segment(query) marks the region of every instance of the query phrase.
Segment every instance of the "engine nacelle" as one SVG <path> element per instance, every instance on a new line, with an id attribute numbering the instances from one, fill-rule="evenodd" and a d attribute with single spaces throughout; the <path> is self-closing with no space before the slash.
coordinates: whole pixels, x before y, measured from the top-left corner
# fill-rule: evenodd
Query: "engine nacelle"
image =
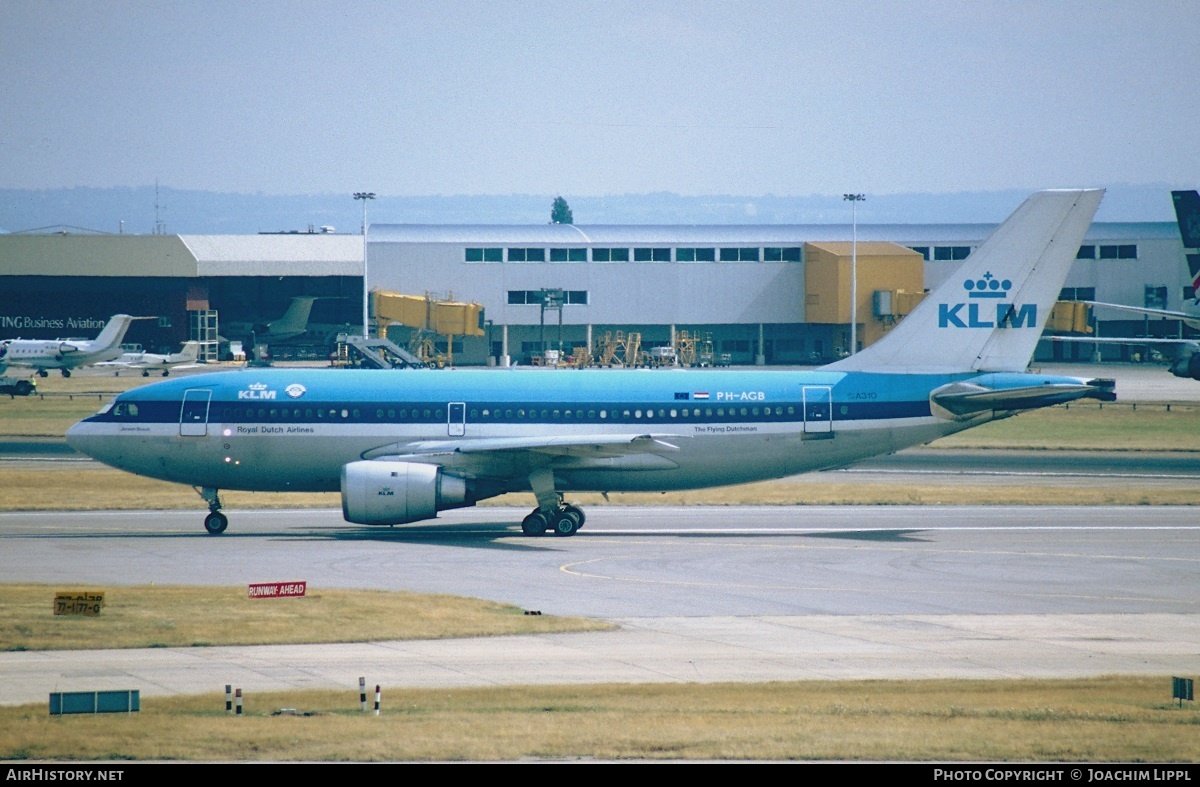
<path id="1" fill-rule="evenodd" d="M 1178 377 L 1200 380 L 1200 352 L 1196 352 L 1187 357 L 1177 360 L 1170 368 L 1171 373 Z"/>
<path id="2" fill-rule="evenodd" d="M 374 525 L 401 524 L 434 518 L 438 511 L 472 504 L 465 479 L 446 474 L 437 466 L 417 463 L 386 461 L 357 461 L 345 465 L 342 470 L 341 487 L 344 519 L 352 523 Z"/>

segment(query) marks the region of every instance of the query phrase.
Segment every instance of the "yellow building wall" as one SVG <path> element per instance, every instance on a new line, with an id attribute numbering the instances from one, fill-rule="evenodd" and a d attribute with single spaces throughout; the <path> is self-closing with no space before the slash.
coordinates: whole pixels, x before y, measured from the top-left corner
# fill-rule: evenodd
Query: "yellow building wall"
<path id="1" fill-rule="evenodd" d="M 921 254 L 898 244 L 877 242 L 859 242 L 857 246 L 857 302 L 858 340 L 864 348 L 882 337 L 895 322 L 874 315 L 874 293 L 879 290 L 893 291 L 893 310 L 901 314 L 907 313 L 924 295 L 924 261 Z M 804 252 L 806 299 L 805 322 L 847 326 L 845 345 L 849 343 L 852 244 L 844 242 L 806 243 Z"/>

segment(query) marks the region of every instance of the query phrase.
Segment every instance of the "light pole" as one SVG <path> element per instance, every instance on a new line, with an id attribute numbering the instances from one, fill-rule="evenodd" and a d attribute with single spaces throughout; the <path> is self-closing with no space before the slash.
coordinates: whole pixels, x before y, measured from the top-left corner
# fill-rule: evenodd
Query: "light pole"
<path id="1" fill-rule="evenodd" d="M 850 317 L 851 329 L 849 354 L 853 355 L 856 351 L 857 343 L 857 248 L 856 213 L 857 203 L 865 200 L 865 194 L 857 193 L 848 193 L 843 195 L 844 200 L 852 202 L 852 253 L 851 276 L 850 309 Z"/>
<path id="2" fill-rule="evenodd" d="M 374 192 L 357 192 L 353 194 L 353 199 L 362 201 L 362 209 L 363 217 L 362 222 L 363 250 L 363 339 L 369 339 L 369 298 L 368 265 L 367 222 L 366 217 L 368 200 L 374 200 L 376 196 Z"/>

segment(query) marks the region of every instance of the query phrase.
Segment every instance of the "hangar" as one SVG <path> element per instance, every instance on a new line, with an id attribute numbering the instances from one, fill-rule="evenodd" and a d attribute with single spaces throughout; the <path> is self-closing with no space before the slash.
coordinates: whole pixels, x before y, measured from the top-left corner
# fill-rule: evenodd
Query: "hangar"
<path id="1" fill-rule="evenodd" d="M 851 227 L 847 225 L 652 226 L 372 224 L 364 252 L 363 236 L 303 233 L 234 236 L 183 235 L 0 234 L 0 337 L 48 338 L 93 335 L 113 312 L 157 317 L 135 324 L 126 339 L 150 350 L 174 350 L 182 340 L 227 334 L 222 326 L 261 324 L 283 313 L 296 296 L 316 297 L 307 335 L 271 349 L 276 357 L 326 358 L 336 332 L 361 332 L 364 258 L 371 288 L 480 303 L 486 308 L 487 336 L 455 340 L 454 357 L 461 364 L 528 363 L 546 347 L 590 346 L 615 331 L 640 334 L 644 348 L 666 345 L 682 332 L 711 340 L 714 351 L 736 365 L 827 363 L 849 350 Z M 857 338 L 868 345 L 908 311 L 925 290 L 942 282 L 995 227 L 989 224 L 861 225 L 857 226 Z M 1185 306 L 1186 262 L 1177 226 L 1173 222 L 1093 223 L 1061 296 L 1067 300 L 1097 300 L 1179 310 Z M 1138 319 L 1100 310 L 1101 336 L 1177 336 L 1189 330 L 1172 320 Z M 1092 358 L 1092 346 L 1043 343 L 1038 359 Z M 1105 347 L 1105 360 L 1131 357 L 1137 348 Z"/>
<path id="2" fill-rule="evenodd" d="M 850 225 L 628 226 L 530 225 L 519 226 L 374 224 L 369 231 L 369 277 L 372 288 L 431 293 L 483 304 L 490 325 L 488 337 L 464 340 L 454 355 L 464 363 L 527 362 L 546 345 L 556 347 L 561 338 L 565 347 L 588 345 L 615 330 L 639 332 L 646 347 L 669 344 L 678 331 L 711 337 L 715 351 L 736 364 L 796 364 L 829 362 L 849 350 L 850 276 L 853 231 Z M 911 309 L 922 292 L 941 283 L 995 228 L 994 224 L 858 225 L 857 230 L 857 333 L 860 345 L 869 344 Z M 1191 295 L 1182 243 L 1175 223 L 1093 223 L 1061 296 L 1065 300 L 1098 300 L 1180 310 Z M 1179 321 L 1134 319 L 1110 310 L 1100 328 L 1102 336 L 1177 336 Z M 1093 346 L 1042 343 L 1039 359 L 1092 359 Z M 543 305 L 546 292 L 561 292 L 561 306 L 548 313 Z M 1105 347 L 1106 360 L 1130 356 L 1130 347 Z"/>

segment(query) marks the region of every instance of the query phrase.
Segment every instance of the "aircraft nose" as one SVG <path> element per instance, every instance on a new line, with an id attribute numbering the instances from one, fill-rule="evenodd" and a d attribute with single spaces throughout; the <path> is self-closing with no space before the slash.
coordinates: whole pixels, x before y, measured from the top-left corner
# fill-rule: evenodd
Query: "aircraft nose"
<path id="1" fill-rule="evenodd" d="M 88 456 L 99 459 L 98 452 L 100 440 L 88 423 L 82 421 L 75 424 L 68 429 L 65 436 L 67 444 L 75 450 Z"/>

